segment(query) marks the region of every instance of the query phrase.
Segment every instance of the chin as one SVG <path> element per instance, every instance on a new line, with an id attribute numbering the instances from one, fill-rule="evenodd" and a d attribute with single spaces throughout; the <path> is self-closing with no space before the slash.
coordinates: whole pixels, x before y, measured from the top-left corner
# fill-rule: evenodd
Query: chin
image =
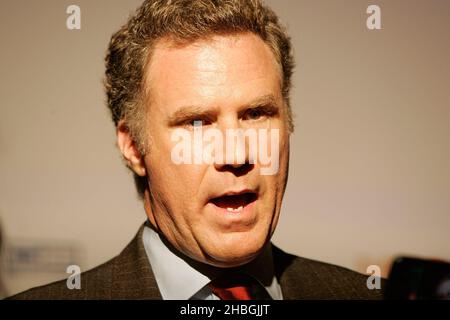
<path id="1" fill-rule="evenodd" d="M 248 263 L 257 257 L 262 250 L 266 241 L 266 237 L 253 235 L 243 232 L 239 233 L 227 234 L 221 242 L 217 238 L 217 245 L 210 251 L 209 255 L 211 259 L 211 264 L 220 267 L 236 267 Z"/>

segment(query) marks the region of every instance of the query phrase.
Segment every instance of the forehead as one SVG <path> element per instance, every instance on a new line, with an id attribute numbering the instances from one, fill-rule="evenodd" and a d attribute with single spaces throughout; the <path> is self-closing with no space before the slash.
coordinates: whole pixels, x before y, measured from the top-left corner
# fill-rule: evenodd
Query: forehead
<path id="1" fill-rule="evenodd" d="M 271 94 L 277 97 L 281 97 L 281 72 L 274 55 L 268 46 L 259 36 L 249 33 L 234 35 L 214 36 L 205 40 L 200 40 L 188 45 L 177 46 L 169 41 L 162 40 L 155 46 L 149 63 L 146 68 L 145 83 L 153 104 L 163 108 L 165 113 L 172 111 L 179 106 L 187 104 L 212 105 L 219 105 L 237 103 L 244 103 L 248 100 L 253 100 L 259 96 Z"/>

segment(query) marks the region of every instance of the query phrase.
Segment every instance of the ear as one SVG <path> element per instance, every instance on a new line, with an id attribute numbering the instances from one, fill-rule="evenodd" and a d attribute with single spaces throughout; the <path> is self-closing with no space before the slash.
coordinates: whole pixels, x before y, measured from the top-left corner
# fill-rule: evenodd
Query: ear
<path id="1" fill-rule="evenodd" d="M 122 119 L 118 124 L 116 132 L 117 136 L 117 140 L 118 146 L 128 167 L 130 167 L 137 175 L 142 176 L 146 176 L 146 170 L 144 160 L 137 147 L 135 142 L 132 137 L 130 131 L 128 127 Z"/>

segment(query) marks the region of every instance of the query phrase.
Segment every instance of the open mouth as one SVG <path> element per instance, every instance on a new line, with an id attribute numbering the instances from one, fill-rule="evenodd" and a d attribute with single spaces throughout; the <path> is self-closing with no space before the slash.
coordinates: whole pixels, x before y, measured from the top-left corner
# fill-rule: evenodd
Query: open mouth
<path id="1" fill-rule="evenodd" d="M 257 199 L 257 193 L 248 192 L 240 194 L 232 195 L 226 195 L 214 198 L 209 201 L 218 207 L 226 210 L 232 213 L 237 213 L 241 212 L 244 208 L 253 202 Z"/>

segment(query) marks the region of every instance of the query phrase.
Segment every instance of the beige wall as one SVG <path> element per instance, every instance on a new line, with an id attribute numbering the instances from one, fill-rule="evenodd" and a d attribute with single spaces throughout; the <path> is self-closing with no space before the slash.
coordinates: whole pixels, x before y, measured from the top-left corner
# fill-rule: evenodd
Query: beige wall
<path id="1" fill-rule="evenodd" d="M 291 169 L 281 220 L 273 241 L 283 248 L 297 254 L 342 265 L 363 272 L 368 264 L 379 264 L 385 276 L 389 261 L 394 255 L 403 254 L 450 259 L 450 1 L 287 1 L 268 1 L 287 24 L 293 39 L 298 67 L 294 79 L 293 102 L 297 127 L 292 140 Z M 8 246 L 20 243 L 70 243 L 79 249 L 79 263 L 83 270 L 94 266 L 117 254 L 131 238 L 145 217 L 142 207 L 136 197 L 131 177 L 123 166 L 114 144 L 114 129 L 105 106 L 102 87 L 103 57 L 109 37 L 141 1 L 110 0 L 46 1 L 2 0 L 0 4 L 0 95 L 1 99 L 0 136 L 0 218 Z M 60 274 L 45 272 L 4 272 L 3 277 L 8 289 L 12 293 L 64 276 L 63 269 Z M 382 31 L 368 31 L 365 25 L 368 4 L 378 4 L 382 11 Z M 82 11 L 82 31 L 66 30 L 66 9 L 69 4 L 78 4 Z"/>

